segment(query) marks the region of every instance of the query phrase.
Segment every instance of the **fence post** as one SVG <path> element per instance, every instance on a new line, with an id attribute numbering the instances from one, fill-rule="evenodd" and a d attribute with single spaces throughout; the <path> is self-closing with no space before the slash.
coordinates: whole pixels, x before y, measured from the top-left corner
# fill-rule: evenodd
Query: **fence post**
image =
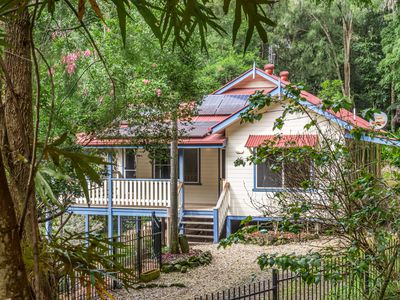
<path id="1" fill-rule="evenodd" d="M 369 295 L 369 273 L 368 271 L 364 273 L 364 277 L 365 287 L 364 286 L 365 295 Z"/>
<path id="2" fill-rule="evenodd" d="M 142 271 L 142 257 L 141 259 L 142 253 L 142 249 L 141 245 L 142 241 L 141 232 L 141 218 L 142 217 L 138 216 L 136 218 L 136 234 L 137 238 L 136 240 L 137 242 L 136 247 L 137 245 L 136 254 L 136 263 L 139 277 L 141 275 Z"/>
<path id="3" fill-rule="evenodd" d="M 113 244 L 112 246 L 112 250 L 113 258 L 112 256 L 113 266 L 113 270 L 115 268 L 115 264 L 117 259 L 116 254 L 117 256 L 117 250 L 115 246 Z M 116 289 L 118 285 L 118 281 L 114 278 L 112 280 L 112 289 L 114 290 Z M 113 237 L 113 243 L 116 243 L 118 239 L 117 237 Z M 117 275 L 118 277 L 118 273 L 116 273 Z"/>
<path id="4" fill-rule="evenodd" d="M 161 267 L 161 222 L 156 218 L 155 213 L 156 212 L 152 212 L 152 231 L 153 247 L 153 251 L 155 258 L 156 256 L 159 264 L 160 269 Z"/>
<path id="5" fill-rule="evenodd" d="M 272 283 L 273 295 L 272 299 L 274 300 L 278 300 L 278 288 L 279 281 L 278 283 L 279 277 L 278 270 L 276 269 L 272 269 Z"/>

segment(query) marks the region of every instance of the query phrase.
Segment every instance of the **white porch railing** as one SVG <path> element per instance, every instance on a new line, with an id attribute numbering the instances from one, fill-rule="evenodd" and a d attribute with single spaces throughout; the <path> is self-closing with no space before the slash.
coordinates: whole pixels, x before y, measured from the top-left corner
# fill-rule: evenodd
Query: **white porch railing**
<path id="1" fill-rule="evenodd" d="M 140 207 L 170 207 L 170 180 L 144 179 L 119 179 L 113 178 L 111 181 L 111 197 L 113 206 Z M 93 183 L 89 183 L 89 192 L 90 204 L 93 205 L 107 206 L 110 198 L 109 195 L 109 182 L 106 178 L 101 186 Z M 85 197 L 81 197 L 76 200 L 76 204 L 81 205 L 88 205 L 87 201 Z"/>
<path id="2" fill-rule="evenodd" d="M 229 182 L 228 182 L 224 180 L 223 183 L 223 188 L 217 203 L 215 207 L 214 208 L 214 226 L 217 226 L 216 230 L 214 230 L 214 242 L 218 242 L 220 236 L 222 232 L 225 221 L 229 211 L 230 205 L 230 197 Z"/>

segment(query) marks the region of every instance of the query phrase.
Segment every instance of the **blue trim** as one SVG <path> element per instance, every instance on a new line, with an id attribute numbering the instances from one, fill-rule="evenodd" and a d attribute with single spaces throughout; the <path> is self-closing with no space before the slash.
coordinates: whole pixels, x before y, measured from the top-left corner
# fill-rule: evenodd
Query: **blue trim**
<path id="1" fill-rule="evenodd" d="M 154 211 L 157 217 L 167 217 L 167 209 L 137 209 L 123 208 L 119 208 L 113 207 L 113 216 L 150 216 Z M 97 207 L 79 207 L 73 206 L 68 209 L 68 211 L 76 214 L 85 215 L 101 215 L 108 216 L 108 208 L 104 207 L 103 208 Z"/>
<path id="2" fill-rule="evenodd" d="M 229 215 L 226 219 L 226 237 L 229 237 L 230 236 L 232 232 L 231 225 L 231 220 L 229 219 Z"/>
<path id="3" fill-rule="evenodd" d="M 213 94 L 218 95 L 219 95 L 223 93 L 227 90 L 231 88 L 232 87 L 245 79 L 251 75 L 253 70 L 251 69 L 250 69 L 239 77 L 235 79 L 224 87 L 218 90 Z"/>
<path id="4" fill-rule="evenodd" d="M 224 148 L 226 147 L 225 142 L 224 144 L 218 145 L 188 145 L 178 146 L 178 149 L 185 149 L 200 148 L 209 149 L 209 148 L 213 149 L 218 148 Z"/>
<path id="5" fill-rule="evenodd" d="M 108 155 L 108 164 L 109 162 L 108 169 L 108 195 L 107 218 L 108 238 L 112 240 L 113 234 L 113 219 L 112 200 L 112 173 L 112 161 L 113 157 L 111 152 L 109 152 Z"/>
<path id="6" fill-rule="evenodd" d="M 125 177 L 125 157 L 126 153 L 125 149 L 122 149 L 122 157 L 121 172 L 122 176 Z"/>
<path id="7" fill-rule="evenodd" d="M 213 241 L 214 243 L 218 243 L 219 242 L 219 238 L 218 217 L 218 209 L 216 208 L 214 209 L 213 210 Z"/>
<path id="8" fill-rule="evenodd" d="M 117 236 L 120 237 L 122 232 L 122 228 L 121 217 L 119 214 L 117 217 Z"/>
<path id="9" fill-rule="evenodd" d="M 184 184 L 184 150 L 179 148 L 178 153 L 178 165 L 179 167 L 178 171 L 178 175 L 179 181 L 183 183 L 182 187 L 181 188 L 179 198 L 181 210 L 178 213 L 179 222 L 178 220 L 178 226 L 180 234 L 184 234 L 184 226 L 182 222 L 184 215 L 184 203 L 185 197 L 184 193 L 185 189 Z"/>
<path id="10" fill-rule="evenodd" d="M 240 115 L 250 108 L 247 106 L 230 116 L 226 119 L 211 129 L 211 133 L 216 133 L 224 129 L 228 126 L 240 119 Z M 277 89 L 275 89 L 269 93 L 270 96 L 274 96 L 279 93 Z"/>
<path id="11" fill-rule="evenodd" d="M 112 181 L 163 181 L 167 182 L 171 180 L 168 179 L 162 179 L 146 178 L 111 178 Z"/>
<path id="12" fill-rule="evenodd" d="M 224 87 L 218 90 L 213 94 L 218 95 L 219 95 L 223 93 L 242 81 L 247 78 L 253 75 L 253 68 L 243 74 L 239 77 L 235 79 Z M 262 71 L 258 69 L 255 69 L 255 73 L 268 80 L 278 86 L 279 85 L 279 81 L 266 74 Z"/>
<path id="13" fill-rule="evenodd" d="M 360 139 L 363 141 L 386 145 L 391 146 L 400 146 L 400 141 L 398 140 L 392 140 L 376 137 L 371 137 L 364 135 L 362 135 Z M 345 134 L 345 138 L 354 139 L 354 135 L 347 133 Z"/>
<path id="14" fill-rule="evenodd" d="M 184 214 L 186 215 L 199 216 L 213 216 L 213 210 L 184 210 Z"/>

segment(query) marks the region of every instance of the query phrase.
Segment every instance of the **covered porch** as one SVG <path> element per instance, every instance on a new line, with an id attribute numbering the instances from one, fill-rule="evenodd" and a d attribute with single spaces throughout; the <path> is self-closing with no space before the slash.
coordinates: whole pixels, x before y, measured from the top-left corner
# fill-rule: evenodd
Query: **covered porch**
<path id="1" fill-rule="evenodd" d="M 178 167 L 179 181 L 177 187 L 172 187 L 169 179 L 170 167 L 168 161 L 151 159 L 149 153 L 142 148 L 124 147 L 107 149 L 107 159 L 109 163 L 106 174 L 100 185 L 89 181 L 89 201 L 83 196 L 76 199 L 71 208 L 71 212 L 87 215 L 108 215 L 111 220 L 115 216 L 145 216 L 153 213 L 157 216 L 168 218 L 171 203 L 170 194 L 172 188 L 176 188 L 178 192 L 179 216 L 181 231 L 186 231 L 189 236 L 193 227 L 193 221 L 202 218 L 208 223 L 212 222 L 210 233 L 212 240 L 217 241 L 222 231 L 222 227 L 226 217 L 229 206 L 219 200 L 223 193 L 225 181 L 225 151 L 222 146 L 204 147 L 194 146 L 180 146 L 178 153 Z M 113 229 L 109 228 L 110 236 Z"/>

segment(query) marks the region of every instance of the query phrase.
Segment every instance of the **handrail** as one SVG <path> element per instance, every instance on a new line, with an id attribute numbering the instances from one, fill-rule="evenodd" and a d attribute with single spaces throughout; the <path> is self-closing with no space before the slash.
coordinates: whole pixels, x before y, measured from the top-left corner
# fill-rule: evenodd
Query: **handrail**
<path id="1" fill-rule="evenodd" d="M 217 243 L 222 232 L 225 221 L 229 211 L 230 205 L 230 197 L 229 184 L 230 183 L 225 180 L 223 182 L 223 188 L 222 193 L 221 193 L 216 205 L 213 210 L 214 220 L 214 242 Z"/>
<path id="2" fill-rule="evenodd" d="M 223 182 L 223 188 L 222 193 L 221 193 L 216 205 L 214 208 L 215 209 L 219 209 L 221 206 L 224 200 L 225 196 L 229 190 L 229 181 L 228 183 L 225 179 Z"/>
<path id="3" fill-rule="evenodd" d="M 91 201 L 90 203 L 95 205 L 106 206 L 111 202 L 113 206 L 136 207 L 170 207 L 170 180 L 165 180 L 141 179 L 137 180 L 112 178 L 111 180 L 107 179 L 103 179 L 102 185 L 98 185 L 92 182 L 88 182 L 89 188 L 89 197 Z M 87 201 L 85 197 L 79 197 L 76 201 L 76 205 L 88 205 Z"/>

